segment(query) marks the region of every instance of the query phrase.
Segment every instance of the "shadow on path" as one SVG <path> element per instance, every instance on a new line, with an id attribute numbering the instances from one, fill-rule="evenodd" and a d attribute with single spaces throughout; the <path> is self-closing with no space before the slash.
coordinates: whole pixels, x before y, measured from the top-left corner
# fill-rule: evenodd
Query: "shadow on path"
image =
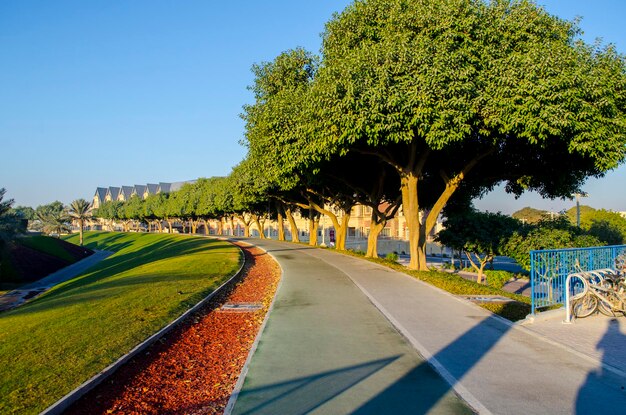
<path id="1" fill-rule="evenodd" d="M 406 414 L 443 413 L 467 414 L 474 413 L 451 393 L 457 381 L 470 371 L 511 328 L 493 318 L 485 318 L 430 359 L 419 362 L 405 374 L 364 403 L 358 397 L 354 400 L 356 404 L 348 413 L 363 415 L 368 414 Z M 244 390 L 239 396 L 234 414 L 305 414 L 323 405 L 396 361 L 400 356 L 393 356 L 384 359 L 366 362 L 358 365 L 341 368 L 304 377 Z M 440 361 L 455 362 L 452 366 L 446 366 L 445 380 L 433 369 L 433 365 L 441 370 Z M 479 412 L 484 409 L 478 401 L 469 399 L 471 406 Z M 373 381 L 375 387 L 384 375 Z M 327 413 L 333 413 L 332 407 L 325 408 Z"/>
<path id="2" fill-rule="evenodd" d="M 241 393 L 239 398 L 245 398 L 258 404 L 237 413 L 258 415 L 265 414 L 306 414 L 390 364 L 401 356 L 392 356 L 387 358 L 372 361 L 308 376 L 247 390 Z"/>
<path id="3" fill-rule="evenodd" d="M 596 370 L 592 371 L 588 374 L 585 382 L 580 389 L 576 401 L 576 414 L 622 414 L 626 413 L 626 379 L 607 369 L 602 365 Z M 615 354 L 624 354 L 626 345 L 626 336 L 620 332 L 620 322 L 614 317 L 610 321 L 606 332 L 597 345 L 597 349 L 603 351 L 602 363 L 611 366 L 611 361 Z"/>

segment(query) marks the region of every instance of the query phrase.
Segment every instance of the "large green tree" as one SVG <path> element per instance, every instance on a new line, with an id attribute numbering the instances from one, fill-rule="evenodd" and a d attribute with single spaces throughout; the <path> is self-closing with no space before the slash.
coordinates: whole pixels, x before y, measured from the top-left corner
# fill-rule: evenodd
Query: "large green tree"
<path id="1" fill-rule="evenodd" d="M 426 237 L 447 202 L 464 182 L 471 182 L 474 189 L 489 188 L 503 181 L 508 191 L 517 194 L 532 189 L 547 197 L 569 197 L 590 176 L 598 177 L 624 160 L 626 137 L 625 107 L 626 83 L 624 59 L 611 47 L 587 46 L 578 39 L 578 29 L 574 23 L 560 20 L 530 1 L 439 0 L 435 1 L 365 0 L 353 3 L 329 22 L 324 33 L 322 62 L 310 90 L 310 128 L 305 140 L 283 143 L 291 146 L 294 159 L 289 161 L 316 168 L 320 158 L 331 159 L 351 153 L 371 154 L 385 161 L 397 171 L 410 238 L 411 268 L 426 269 L 425 252 Z"/>

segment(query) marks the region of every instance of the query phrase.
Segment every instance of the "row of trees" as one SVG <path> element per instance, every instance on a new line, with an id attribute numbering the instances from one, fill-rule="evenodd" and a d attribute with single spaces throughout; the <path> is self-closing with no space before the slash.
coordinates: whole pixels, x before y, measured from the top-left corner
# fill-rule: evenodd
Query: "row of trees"
<path id="1" fill-rule="evenodd" d="M 441 212 L 450 217 L 468 207 L 469 201 L 501 183 L 515 196 L 532 189 L 547 197 L 567 197 L 579 190 L 587 176 L 599 177 L 624 161 L 626 149 L 626 61 L 610 46 L 588 45 L 579 40 L 577 24 L 561 20 L 529 1 L 440 0 L 436 1 L 366 0 L 353 3 L 330 20 L 323 35 L 323 49 L 319 57 L 299 48 L 284 52 L 271 61 L 254 66 L 254 103 L 244 107 L 248 156 L 236 169 L 244 169 L 253 188 L 246 188 L 248 200 L 254 205 L 269 200 L 330 216 L 337 231 L 337 247 L 342 250 L 350 208 L 358 203 L 373 207 L 370 235 L 374 237 L 401 205 L 409 229 L 411 268 L 426 269 L 425 240 Z M 343 212 L 343 223 L 325 205 Z"/>
<path id="2" fill-rule="evenodd" d="M 185 232 L 196 233 L 202 224 L 208 232 L 210 220 L 216 222 L 218 234 L 223 234 L 224 222 L 230 222 L 232 229 L 235 217 L 243 224 L 244 236 L 250 236 L 251 225 L 256 225 L 261 239 L 265 237 L 263 231 L 265 221 L 269 218 L 279 220 L 279 239 L 284 240 L 285 236 L 283 220 L 287 219 L 291 225 L 293 239 L 297 241 L 298 235 L 293 209 L 280 210 L 276 208 L 276 204 L 266 198 L 261 201 L 250 196 L 250 192 L 255 191 L 255 187 L 248 182 L 248 172 L 245 165 L 240 165 L 227 177 L 201 178 L 194 182 L 183 185 L 180 190 L 168 194 L 162 193 L 151 195 L 144 199 L 134 196 L 127 201 L 108 201 L 93 212 L 94 216 L 102 219 L 111 226 L 115 223 L 121 223 L 125 231 L 132 229 L 138 230 L 143 223 L 147 224 L 149 230 L 164 231 L 164 225 L 171 233 L 176 222 L 181 223 Z"/>
<path id="3" fill-rule="evenodd" d="M 299 48 L 280 53 L 273 61 L 254 65 L 253 103 L 244 107 L 246 159 L 236 166 L 229 177 L 209 179 L 187 189 L 173 196 L 158 195 L 143 201 L 128 201 L 124 208 L 104 207 L 98 210 L 101 217 L 164 219 L 185 218 L 193 224 L 197 221 L 239 215 L 248 233 L 251 222 L 259 225 L 270 207 L 282 230 L 284 217 L 291 222 L 294 209 L 309 217 L 312 238 L 321 214 L 329 217 L 336 231 L 337 249 L 344 249 L 351 208 L 358 203 L 372 208 L 368 255 L 375 256 L 376 236 L 401 207 L 407 221 L 412 269 L 426 269 L 425 241 L 441 213 L 450 218 L 468 208 L 470 201 L 501 183 L 515 196 L 532 189 L 545 197 L 568 197 L 579 190 L 587 177 L 600 177 L 623 162 L 626 156 L 626 61 L 612 46 L 588 45 L 580 40 L 577 24 L 556 18 L 531 1 L 437 0 L 433 1 L 367 0 L 354 2 L 327 23 L 320 57 Z"/>

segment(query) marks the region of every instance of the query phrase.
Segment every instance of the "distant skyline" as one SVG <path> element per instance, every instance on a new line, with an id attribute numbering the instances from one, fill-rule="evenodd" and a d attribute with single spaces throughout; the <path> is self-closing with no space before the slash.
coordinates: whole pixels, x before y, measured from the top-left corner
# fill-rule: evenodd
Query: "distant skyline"
<path id="1" fill-rule="evenodd" d="M 335 12 L 343 10 L 349 1 L 292 2 L 288 1 L 216 3 L 197 0 L 174 3 L 160 1 L 102 2 L 6 0 L 0 3 L 0 103 L 0 141 L 2 148 L 0 167 L 0 186 L 8 189 L 5 197 L 15 199 L 16 205 L 36 206 L 58 200 L 67 204 L 77 198 L 91 199 L 96 187 L 102 187 L 188 180 L 200 177 L 225 176 L 246 154 L 239 142 L 243 138 L 244 126 L 239 116 L 243 105 L 252 102 L 252 95 L 246 88 L 254 81 L 250 69 L 253 64 L 271 60 L 282 51 L 300 46 L 318 54 L 325 24 Z M 613 43 L 621 53 L 626 53 L 626 34 L 622 27 L 626 17 L 626 3 L 619 0 L 566 0 L 537 1 L 551 13 L 569 20 L 581 15 L 585 41 L 592 42 L 598 36 L 606 43 Z M 622 166 L 601 180 L 590 180 L 583 189 L 591 195 L 582 204 L 616 210 L 626 210 L 626 167 Z M 527 205 L 557 212 L 574 204 L 570 201 L 545 201 L 528 194 L 517 200 L 499 190 L 475 202 L 478 209 L 510 213 Z"/>

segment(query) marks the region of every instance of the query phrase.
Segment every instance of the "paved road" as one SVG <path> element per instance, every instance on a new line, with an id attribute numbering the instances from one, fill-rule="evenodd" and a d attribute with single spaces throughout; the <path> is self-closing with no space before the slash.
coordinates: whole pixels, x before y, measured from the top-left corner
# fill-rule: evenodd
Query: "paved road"
<path id="1" fill-rule="evenodd" d="M 282 285 L 257 351 L 252 359 L 243 389 L 234 409 L 235 414 L 323 414 L 465 413 L 468 409 L 455 397 L 455 393 L 479 413 L 520 414 L 622 413 L 626 407 L 626 375 L 612 362 L 623 360 L 614 345 L 626 345 L 622 323 L 614 321 L 596 335 L 598 356 L 589 356 L 546 337 L 538 331 L 508 324 L 485 310 L 405 275 L 369 262 L 323 250 L 285 243 L 254 240 L 258 245 L 274 255 L 284 270 Z M 433 375 L 431 367 L 435 367 L 443 377 Z M 593 347 L 594 338 L 587 342 Z M 405 336 L 400 336 L 393 326 Z"/>

